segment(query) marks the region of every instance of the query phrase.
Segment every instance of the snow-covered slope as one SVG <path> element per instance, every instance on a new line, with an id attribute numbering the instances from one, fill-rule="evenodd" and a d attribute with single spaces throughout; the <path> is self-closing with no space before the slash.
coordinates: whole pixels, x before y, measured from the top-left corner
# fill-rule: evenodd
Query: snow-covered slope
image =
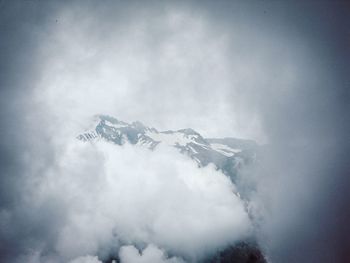
<path id="1" fill-rule="evenodd" d="M 197 132 L 192 129 L 184 129 L 173 131 L 158 131 L 157 129 L 148 127 L 140 122 L 136 122 L 128 123 L 106 115 L 97 115 L 92 128 L 80 134 L 77 138 L 83 141 L 96 141 L 102 139 L 118 145 L 122 145 L 127 142 L 131 144 L 146 147 L 153 151 L 159 144 L 162 144 L 177 148 L 182 153 L 188 156 L 196 162 L 200 166 L 205 166 L 211 163 L 228 175 L 234 182 L 238 171 L 244 164 L 254 162 L 256 158 L 256 150 L 258 146 L 254 141 L 231 138 L 225 138 L 221 139 L 217 138 L 204 138 Z"/>
<path id="2" fill-rule="evenodd" d="M 140 122 L 136 122 L 128 123 L 106 115 L 97 115 L 94 120 L 91 128 L 83 132 L 77 136 L 78 139 L 85 142 L 97 143 L 102 140 L 118 145 L 129 143 L 138 147 L 143 147 L 147 148 L 151 151 L 155 151 L 161 145 L 178 149 L 179 153 L 183 154 L 189 157 L 201 167 L 205 166 L 212 163 L 220 170 L 230 178 L 236 186 L 235 194 L 244 201 L 245 208 L 251 220 L 256 224 L 254 220 L 255 215 L 252 211 L 251 201 L 249 193 L 255 186 L 246 182 L 242 184 L 239 174 L 247 175 L 246 170 L 242 174 L 240 171 L 257 160 L 256 156 L 260 147 L 254 141 L 231 138 L 205 138 L 193 129 L 187 129 L 160 131 L 154 128 L 146 126 Z M 246 262 L 263 263 L 267 263 L 253 236 L 246 240 L 242 240 L 236 244 L 227 247 L 211 257 L 203 261 L 203 263 L 225 262 L 237 262 L 241 263 Z"/>

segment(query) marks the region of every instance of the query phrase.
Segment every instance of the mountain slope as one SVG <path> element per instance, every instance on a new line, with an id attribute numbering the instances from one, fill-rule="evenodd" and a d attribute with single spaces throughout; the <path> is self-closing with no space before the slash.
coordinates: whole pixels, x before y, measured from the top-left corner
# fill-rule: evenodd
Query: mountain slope
<path id="1" fill-rule="evenodd" d="M 231 138 L 203 138 L 199 133 L 192 129 L 182 129 L 174 131 L 158 131 L 157 129 L 148 127 L 140 122 L 136 122 L 128 123 L 106 115 L 98 115 L 92 128 L 80 134 L 77 138 L 83 141 L 92 141 L 102 139 L 118 145 L 122 145 L 127 142 L 131 144 L 146 147 L 153 151 L 159 144 L 163 144 L 177 148 L 181 153 L 186 155 L 195 161 L 201 167 L 212 163 L 225 174 L 230 177 L 234 183 L 236 180 L 238 170 L 247 163 L 251 163 L 256 161 L 256 153 L 258 146 L 254 141 Z"/>
<path id="2" fill-rule="evenodd" d="M 175 147 L 182 154 L 187 156 L 197 163 L 200 168 L 212 163 L 236 184 L 238 193 L 245 202 L 247 212 L 249 215 L 249 198 L 244 197 L 244 190 L 240 188 L 236 181 L 239 171 L 250 164 L 254 164 L 257 160 L 257 154 L 259 147 L 254 141 L 231 138 L 205 138 L 200 134 L 191 128 L 177 130 L 159 131 L 154 128 L 146 126 L 140 122 L 136 122 L 128 123 L 106 115 L 97 115 L 91 128 L 78 135 L 78 139 L 85 142 L 92 142 L 104 140 L 117 145 L 121 145 L 128 143 L 139 147 L 143 147 L 154 150 L 162 144 L 171 147 Z M 227 247 L 206 259 L 201 263 L 227 263 L 231 262 L 242 263 L 267 263 L 253 236 L 251 240 L 243 240 L 236 244 L 228 244 Z M 114 257 L 104 262 L 120 261 L 118 257 Z"/>

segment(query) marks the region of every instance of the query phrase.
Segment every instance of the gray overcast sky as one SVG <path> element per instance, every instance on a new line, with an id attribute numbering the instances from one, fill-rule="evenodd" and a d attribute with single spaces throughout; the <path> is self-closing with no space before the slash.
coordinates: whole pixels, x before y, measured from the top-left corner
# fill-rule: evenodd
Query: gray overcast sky
<path id="1" fill-rule="evenodd" d="M 272 207 L 277 215 L 265 229 L 272 240 L 272 254 L 289 262 L 330 262 L 336 257 L 343 260 L 346 256 L 347 238 L 345 228 L 349 215 L 346 192 L 348 159 L 344 152 L 348 150 L 349 138 L 349 4 L 345 1 L 115 1 L 106 1 L 102 4 L 95 1 L 0 1 L 0 82 L 1 152 L 0 205 L 17 216 L 13 223 L 16 227 L 13 233 L 1 232 L 1 253 L 8 256 L 33 241 L 48 240 L 55 234 L 50 231 L 51 217 L 37 217 L 24 208 L 22 180 L 29 178 L 34 167 L 29 160 L 34 157 L 44 169 L 52 166 L 59 151 L 52 142 L 52 136 L 70 136 L 80 130 L 92 115 L 98 113 L 110 114 L 125 121 L 138 120 L 160 129 L 194 128 L 206 136 L 229 136 L 255 139 L 261 142 L 269 142 L 273 147 L 266 161 L 267 173 L 266 187 L 272 191 L 270 198 L 274 200 Z M 291 215 L 289 211 L 296 211 L 301 215 L 291 222 L 287 220 Z M 22 219 L 28 217 L 33 221 L 27 224 Z M 296 192 L 288 191 L 292 185 Z"/>
<path id="2" fill-rule="evenodd" d="M 20 79 L 15 77 L 21 96 L 26 88 L 25 100 L 44 107 L 54 115 L 59 115 L 67 123 L 86 122 L 86 118 L 97 113 L 106 113 L 127 121 L 139 120 L 161 129 L 173 129 L 192 127 L 207 136 L 228 136 L 250 138 L 263 142 L 270 141 L 274 124 L 282 119 L 278 114 L 289 114 L 288 123 L 277 124 L 278 130 L 286 126 L 287 133 L 290 121 L 304 114 L 307 121 L 319 121 L 315 115 L 333 114 L 336 92 L 341 89 L 342 81 L 336 76 L 345 70 L 341 53 L 346 47 L 343 39 L 346 34 L 345 3 L 314 2 L 296 3 L 265 1 L 253 1 L 248 3 L 229 1 L 174 2 L 166 1 L 132 2 L 107 1 L 103 6 L 92 2 L 83 5 L 78 0 L 66 5 L 53 2 L 43 3 L 36 1 L 17 2 L 11 5 L 5 1 L 2 9 L 4 20 L 11 23 L 2 23 L 4 32 L 9 34 L 2 55 L 14 64 L 19 60 L 12 72 L 7 63 L 8 79 L 14 74 L 21 75 Z M 328 102 L 330 107 L 321 107 Z M 15 15 L 17 20 L 11 21 Z"/>

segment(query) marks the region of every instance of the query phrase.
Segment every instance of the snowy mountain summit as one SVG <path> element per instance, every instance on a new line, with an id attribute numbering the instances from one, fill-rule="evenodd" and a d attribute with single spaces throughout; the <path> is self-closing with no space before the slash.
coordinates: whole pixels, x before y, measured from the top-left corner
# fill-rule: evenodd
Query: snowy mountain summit
<path id="1" fill-rule="evenodd" d="M 97 115 L 91 129 L 86 130 L 77 136 L 79 140 L 93 143 L 103 140 L 118 146 L 128 143 L 137 147 L 143 147 L 147 148 L 151 151 L 155 151 L 161 145 L 174 148 L 197 163 L 199 167 L 203 167 L 211 163 L 219 170 L 229 177 L 236 186 L 236 190 L 235 194 L 244 201 L 244 205 L 250 219 L 254 221 L 254 213 L 252 213 L 250 202 L 250 191 L 256 187 L 246 182 L 242 183 L 240 179 L 242 174 L 247 175 L 246 167 L 251 167 L 257 165 L 257 153 L 261 147 L 253 141 L 231 138 L 204 138 L 201 134 L 190 128 L 177 130 L 159 131 L 154 128 L 146 126 L 140 122 L 136 122 L 128 123 L 106 115 Z M 256 242 L 254 235 L 236 243 L 223 248 L 213 255 L 200 262 L 207 263 L 226 263 L 230 262 L 245 263 L 249 262 L 256 263 L 268 263 Z"/>
<path id="2" fill-rule="evenodd" d="M 254 141 L 231 138 L 204 138 L 197 132 L 191 128 L 177 130 L 159 131 L 157 129 L 148 127 L 140 122 L 136 122 L 128 123 L 106 115 L 98 115 L 92 129 L 84 132 L 77 136 L 78 139 L 84 141 L 93 141 L 102 139 L 117 145 L 122 145 L 127 142 L 131 144 L 146 147 L 153 151 L 158 145 L 163 144 L 177 148 L 181 153 L 186 155 L 195 161 L 201 167 L 212 163 L 225 174 L 235 181 L 239 169 L 243 166 L 249 163 L 255 162 L 256 158 L 256 151 L 258 146 Z"/>

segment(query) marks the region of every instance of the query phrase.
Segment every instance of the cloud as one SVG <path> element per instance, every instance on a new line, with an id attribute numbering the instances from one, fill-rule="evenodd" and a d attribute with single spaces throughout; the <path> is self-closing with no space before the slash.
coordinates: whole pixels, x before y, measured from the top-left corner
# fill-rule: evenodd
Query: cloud
<path id="1" fill-rule="evenodd" d="M 7 202 L 0 215 L 1 237 L 6 245 L 3 252 L 8 261 L 29 257 L 35 252 L 35 260 L 39 262 L 49 258 L 58 262 L 71 260 L 80 256 L 91 255 L 106 258 L 124 244 L 144 245 L 151 243 L 169 252 L 192 259 L 201 258 L 221 247 L 232 243 L 250 234 L 250 223 L 242 202 L 235 194 L 235 186 L 222 174 L 211 167 L 200 169 L 190 160 L 171 150 L 162 149 L 152 152 L 126 146 L 121 148 L 101 142 L 96 145 L 82 144 L 74 138 L 95 113 L 111 113 L 128 121 L 135 120 L 147 121 L 161 128 L 166 126 L 170 116 L 174 121 L 174 128 L 189 127 L 197 119 L 200 129 L 209 127 L 206 118 L 196 118 L 205 113 L 211 119 L 225 115 L 211 111 L 197 100 L 198 96 L 216 105 L 224 96 L 222 92 L 202 92 L 220 81 L 220 89 L 224 90 L 226 76 L 223 53 L 217 53 L 212 50 L 224 50 L 226 43 L 225 36 L 213 37 L 217 34 L 210 29 L 204 19 L 177 8 L 171 8 L 159 16 L 151 15 L 161 10 L 149 8 L 139 10 L 131 21 L 127 16 L 115 22 L 116 14 L 109 13 L 109 8 L 93 9 L 89 5 L 83 13 L 75 4 L 56 10 L 57 23 L 49 18 L 45 28 L 38 28 L 40 47 L 35 53 L 37 65 L 30 80 L 31 88 L 23 100 L 22 107 L 27 110 L 10 121 L 20 128 L 14 133 L 17 138 L 18 147 L 10 147 L 18 165 L 6 164 L 14 171 L 11 177 L 2 177 L 2 181 L 12 187 L 15 191 L 5 191 L 17 204 Z M 209 70 L 214 73 L 212 79 L 203 80 Z M 190 112 L 194 112 L 190 119 L 183 118 Z M 178 101 L 173 100 L 175 95 L 181 95 Z M 25 136 L 20 136 L 20 130 L 25 131 Z M 99 19 L 107 14 L 108 20 Z M 71 39 L 71 34 L 76 36 L 76 41 Z M 10 228 L 11 223 L 20 227 Z M 79 17 L 80 24 L 74 22 Z M 101 38 L 101 32 L 107 33 Z"/>
<path id="2" fill-rule="evenodd" d="M 119 254 L 120 260 L 121 258 L 121 263 L 182 263 L 183 261 L 179 259 L 173 257 L 171 258 L 166 258 L 164 252 L 158 248 L 153 245 L 149 245 L 140 253 L 135 247 L 131 246 L 125 246 L 121 247 Z"/>
<path id="3" fill-rule="evenodd" d="M 263 152 L 259 167 L 250 177 L 258 186 L 253 202 L 265 216 L 260 244 L 267 247 L 272 259 L 285 262 L 344 262 L 347 246 L 344 227 L 348 221 L 347 191 L 348 105 L 348 56 L 346 39 L 348 28 L 347 3 L 310 2 L 301 4 L 260 2 L 244 4 L 227 2 L 177 3 L 151 1 L 147 4 L 110 2 L 105 5 L 86 4 L 79 1 L 69 4 L 6 1 L 0 4 L 1 57 L 0 66 L 1 133 L 0 224 L 1 257 L 8 262 L 23 262 L 22 255 L 27 254 L 32 261 L 44 261 L 52 257 L 58 262 L 86 255 L 104 257 L 111 251 L 116 254 L 119 247 L 134 242 L 141 247 L 151 243 L 164 250 L 174 250 L 181 254 L 200 253 L 202 247 L 223 245 L 241 236 L 235 229 L 241 222 L 224 222 L 234 212 L 245 218 L 239 199 L 227 193 L 234 187 L 211 168 L 201 171 L 168 152 L 151 156 L 140 150 L 120 149 L 112 150 L 107 146 L 80 145 L 72 139 L 95 113 L 106 113 L 128 121 L 139 120 L 161 129 L 193 128 L 208 136 L 227 136 L 253 138 L 271 143 Z M 157 217 L 164 204 L 178 208 L 178 198 L 191 197 L 191 201 L 183 200 L 181 223 L 193 231 L 192 237 L 164 231 L 169 224 L 176 229 L 171 209 L 165 209 L 164 215 Z M 139 183 L 144 173 L 162 183 L 163 187 Z M 116 171 L 116 179 L 127 185 L 122 189 L 114 180 L 109 186 L 111 171 Z M 192 205 L 197 214 L 207 219 L 199 223 L 191 217 Z M 163 194 L 166 198 L 154 199 L 153 191 Z M 213 178 L 219 179 L 217 185 L 206 187 Z M 131 181 L 122 175 L 129 175 L 124 160 L 129 164 Z M 159 174 L 151 164 L 170 173 Z M 212 213 L 211 208 L 223 215 L 216 219 Z M 226 229 L 233 230 L 233 236 L 226 237 Z M 188 168 L 194 175 L 183 178 Z M 155 205 L 153 210 L 144 209 L 146 205 Z M 174 184 L 174 189 L 164 187 L 170 182 Z M 128 227 L 128 220 L 138 227 Z M 213 235 L 212 242 L 203 238 Z M 191 188 L 190 178 L 197 186 Z M 196 239 L 200 242 L 186 246 Z M 175 197 L 175 190 L 183 194 Z M 147 220 L 137 220 L 142 215 Z M 111 161 L 108 156 L 118 157 Z M 217 228 L 208 228 L 213 223 Z M 202 196 L 207 203 L 200 202 Z"/>
<path id="4" fill-rule="evenodd" d="M 71 263 L 103 263 L 95 256 L 83 256 L 78 258 L 77 258 L 70 261 L 68 262 Z"/>
<path id="5" fill-rule="evenodd" d="M 125 245 L 131 245 L 144 247 L 150 244 L 139 257 L 140 262 L 148 262 L 154 258 L 168 262 L 184 262 L 175 258 L 167 259 L 162 255 L 163 251 L 190 261 L 199 260 L 221 248 L 250 236 L 252 228 L 242 200 L 235 194 L 236 188 L 227 177 L 213 167 L 199 168 L 195 162 L 180 153 L 175 149 L 166 147 L 159 147 L 154 151 L 131 145 L 118 146 L 102 140 L 92 144 L 79 141 L 74 138 L 66 138 L 65 143 L 60 140 L 60 151 L 56 152 L 55 160 L 50 166 L 40 167 L 40 173 L 32 175 L 29 181 L 22 181 L 25 198 L 16 210 L 3 210 L 0 216 L 3 231 L 7 228 L 10 235 L 21 236 L 10 225 L 23 223 L 23 216 L 27 217 L 25 224 L 33 231 L 29 238 L 17 241 L 24 249 L 14 258 L 16 262 L 87 262 L 106 259 L 118 253 L 119 248 Z M 120 252 L 124 261 L 129 263 L 133 255 L 129 248 Z M 36 228 L 47 235 L 34 236 Z"/>
<path id="6" fill-rule="evenodd" d="M 63 203 L 65 215 L 64 223 L 59 230 L 56 250 L 65 257 L 71 258 L 84 254 L 98 254 L 101 247 L 114 247 L 124 243 L 139 244 L 156 244 L 175 254 L 194 259 L 202 257 L 213 252 L 218 248 L 232 243 L 250 235 L 250 223 L 242 201 L 234 194 L 235 187 L 228 178 L 211 166 L 204 168 L 198 168 L 195 163 L 174 150 L 164 149 L 152 151 L 127 145 L 122 147 L 101 141 L 95 145 L 85 144 L 78 141 L 69 145 L 58 161 L 56 170 L 50 170 L 37 189 L 39 202 L 51 198 Z"/>
<path id="7" fill-rule="evenodd" d="M 80 12 L 81 6 L 73 5 L 62 9 L 57 15 L 60 22 L 51 26 L 49 35 L 43 40 L 43 44 L 38 56 L 42 66 L 39 79 L 34 89 L 35 103 L 44 107 L 51 118 L 59 119 L 67 126 L 73 126 L 84 122 L 93 115 L 97 113 L 109 114 L 125 120 L 138 120 L 163 130 L 192 127 L 207 136 L 231 136 L 264 139 L 264 135 L 259 118 L 253 105 L 247 107 L 243 101 L 249 102 L 246 95 L 259 80 L 247 83 L 246 79 L 253 74 L 257 77 L 260 72 L 250 74 L 247 70 L 256 70 L 258 66 L 253 66 L 244 60 L 232 61 L 228 54 L 239 51 L 243 48 L 242 41 L 232 41 L 229 30 L 215 26 L 204 11 L 164 3 L 156 8 L 144 6 L 134 9 L 132 18 L 126 17 L 121 8 L 113 5 L 109 8 L 92 9 L 85 7 L 84 12 Z M 232 30 L 242 38 L 250 42 L 251 32 L 244 33 L 238 25 Z M 247 92 L 241 92 L 241 84 L 248 85 Z M 245 54 L 249 50 L 244 48 Z M 169 122 L 169 116 L 173 121 Z"/>

